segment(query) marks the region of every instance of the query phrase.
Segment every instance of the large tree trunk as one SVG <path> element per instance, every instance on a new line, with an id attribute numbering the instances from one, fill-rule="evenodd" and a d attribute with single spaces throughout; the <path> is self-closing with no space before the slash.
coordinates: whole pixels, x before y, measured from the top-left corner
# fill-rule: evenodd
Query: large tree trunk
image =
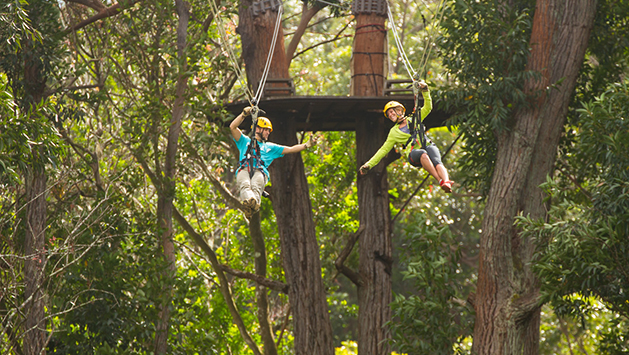
<path id="1" fill-rule="evenodd" d="M 300 154 L 290 154 L 273 162 L 270 172 L 273 184 L 273 204 L 277 220 L 286 280 L 289 286 L 289 297 L 293 318 L 295 355 L 334 355 L 332 331 L 328 313 L 326 294 L 322 281 L 319 249 L 312 217 L 312 209 L 308 193 L 308 185 L 305 175 L 303 161 Z M 291 120 L 273 129 L 273 139 L 280 144 L 289 145 L 297 144 L 294 121 Z"/>
<path id="2" fill-rule="evenodd" d="M 46 219 L 47 213 L 46 192 L 47 176 L 39 147 L 34 147 L 34 152 L 31 156 L 31 163 L 24 175 L 26 191 L 26 207 L 27 215 L 25 223 L 25 279 L 26 287 L 25 291 L 26 307 L 25 338 L 23 346 L 24 355 L 45 354 L 46 334 L 45 305 L 43 285 L 44 279 L 44 267 L 46 263 L 45 240 Z M 37 111 L 37 105 L 45 98 L 46 78 L 40 53 L 32 39 L 26 38 L 24 42 L 24 83 L 26 108 L 31 116 L 40 115 Z M 40 14 L 39 7 L 34 6 L 29 14 L 32 22 L 38 25 Z M 32 139 L 37 140 L 38 136 Z"/>
<path id="3" fill-rule="evenodd" d="M 263 74 L 268 54 L 270 50 L 278 12 L 277 11 L 269 10 L 254 16 L 253 11 L 253 1 L 249 0 L 245 0 L 241 2 L 239 9 L 239 24 L 237 30 L 241 37 L 242 49 L 242 56 L 245 62 L 247 79 L 251 89 L 255 91 Z M 289 78 L 288 67 L 284 45 L 284 33 L 281 25 L 280 25 L 269 71 L 268 78 L 276 79 Z"/>
<path id="4" fill-rule="evenodd" d="M 328 314 L 326 295 L 322 280 L 318 245 L 313 221 L 307 181 L 305 175 L 303 161 L 300 154 L 291 154 L 277 160 L 271 165 L 270 171 L 273 187 L 273 205 L 277 220 L 285 274 L 289 289 L 288 295 L 293 317 L 293 327 L 295 354 L 320 355 L 334 354 L 331 326 Z M 269 11 L 253 16 L 251 1 L 242 1 L 240 7 L 238 32 L 241 36 L 243 51 L 249 85 L 255 86 L 261 78 L 272 39 L 277 15 L 276 11 Z M 268 78 L 289 78 L 283 35 L 283 31 L 280 27 Z M 277 143 L 290 146 L 297 143 L 295 126 L 292 121 L 280 122 L 275 120 L 271 140 Z M 265 345 L 265 352 L 272 347 Z M 262 261 L 256 261 L 257 265 Z"/>
<path id="5" fill-rule="evenodd" d="M 473 354 L 538 354 L 539 324 L 538 283 L 530 268 L 530 263 L 534 247 L 530 241 L 522 238 L 513 225 L 514 218 L 519 212 L 537 219 L 546 217 L 542 191 L 538 187 L 553 170 L 557 147 L 565 120 L 568 106 L 584 56 L 596 9 L 596 0 L 583 0 L 568 2 L 561 0 L 538 0 L 534 17 L 528 68 L 542 73 L 542 80 L 526 82 L 527 92 L 541 90 L 564 79 L 556 89 L 545 91 L 529 109 L 522 109 L 515 112 L 513 130 L 498 134 L 498 148 L 496 164 L 483 221 L 480 250 L 479 275 L 477 290 Z"/>
<path id="6" fill-rule="evenodd" d="M 170 317 L 170 306 L 172 302 L 173 282 L 176 270 L 176 255 L 173 240 L 173 202 L 175 195 L 175 187 L 176 161 L 178 146 L 178 139 L 180 134 L 184 110 L 185 92 L 187 87 L 186 62 L 186 52 L 185 52 L 189 13 L 183 0 L 175 0 L 179 21 L 177 32 L 177 40 L 178 56 L 182 64 L 176 85 L 176 93 L 168 135 L 164 166 L 163 177 L 158 177 L 161 181 L 161 187 L 158 199 L 157 216 L 161 234 L 161 241 L 164 257 L 168 265 L 164 272 L 167 288 L 164 292 L 162 302 L 159 306 L 159 318 L 155 338 L 155 354 L 164 354 L 168 353 L 168 333 Z"/>
<path id="7" fill-rule="evenodd" d="M 390 353 L 390 348 L 387 340 L 389 336 L 385 326 L 391 317 L 390 303 L 392 299 L 391 282 L 391 266 L 392 256 L 391 229 L 386 162 L 382 162 L 375 167 L 365 176 L 359 176 L 357 181 L 360 225 L 365 227 L 359 241 L 359 268 L 360 282 L 358 286 L 359 313 L 358 318 L 358 354 L 363 355 L 378 355 Z M 383 95 L 384 73 L 384 60 L 386 53 L 385 15 L 379 14 L 364 14 L 359 13 L 356 17 L 357 24 L 353 47 L 353 67 L 352 94 L 356 96 L 379 96 Z M 384 141 L 387 133 L 383 115 L 376 115 L 359 119 L 356 123 L 356 155 L 358 167 L 370 159 Z"/>
<path id="8" fill-rule="evenodd" d="M 277 355 L 277 350 L 269 317 L 269 305 L 267 291 L 266 287 L 262 285 L 256 285 L 257 310 L 256 313 L 259 323 L 260 329 L 260 333 L 264 346 L 264 355 Z M 250 220 L 249 228 L 255 255 L 254 260 L 255 273 L 261 277 L 266 278 L 267 268 L 267 256 L 264 238 L 261 229 L 260 213 L 255 213 Z"/>
<path id="9" fill-rule="evenodd" d="M 43 168 L 34 167 L 25 176 L 27 207 L 27 215 L 25 227 L 25 279 L 26 287 L 25 291 L 26 305 L 25 310 L 26 314 L 24 347 L 24 354 L 31 355 L 45 354 L 46 332 L 44 293 L 42 287 L 44 279 L 44 267 L 46 259 L 45 244 L 46 209 L 46 185 L 47 175 Z"/>

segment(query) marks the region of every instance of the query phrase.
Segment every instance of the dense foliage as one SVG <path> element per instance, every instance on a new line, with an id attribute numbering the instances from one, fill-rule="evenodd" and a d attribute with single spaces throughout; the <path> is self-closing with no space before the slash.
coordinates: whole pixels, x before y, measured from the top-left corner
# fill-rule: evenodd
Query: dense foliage
<path id="1" fill-rule="evenodd" d="M 165 266 L 157 211 L 168 131 L 174 108 L 176 81 L 181 73 L 188 79 L 173 204 L 208 244 L 220 263 L 244 272 L 254 272 L 255 251 L 244 215 L 227 202 L 211 178 L 217 177 L 223 189 L 234 191 L 234 147 L 224 124 L 234 118 L 223 109 L 223 103 L 243 98 L 244 87 L 234 67 L 240 52 L 235 1 L 225 2 L 216 14 L 205 2 L 189 1 L 191 18 L 187 34 L 186 59 L 179 60 L 176 45 L 178 20 L 173 2 L 157 0 L 125 3 L 118 14 L 73 31 L 63 30 L 98 11 L 75 2 L 36 0 L 2 3 L 0 10 L 0 284 L 0 353 L 19 353 L 24 340 L 24 258 L 24 253 L 25 179 L 32 167 L 46 167 L 47 178 L 45 291 L 47 312 L 48 354 L 151 354 L 164 289 L 172 285 L 169 354 L 246 354 L 251 352 L 237 328 L 208 255 L 175 223 L 176 273 L 171 281 L 161 274 Z M 534 1 L 519 1 L 516 8 L 504 8 L 501 1 L 454 0 L 429 2 L 395 1 L 391 6 L 411 64 L 424 71 L 436 101 L 455 112 L 449 129 L 433 129 L 428 134 L 441 150 L 455 184 L 455 194 L 445 195 L 436 183 L 401 159 L 388 166 L 391 206 L 394 224 L 393 318 L 389 325 L 393 349 L 400 353 L 466 353 L 474 317 L 467 300 L 475 285 L 482 209 L 495 158 L 494 130 L 507 128 L 508 112 L 525 103 L 521 82 L 534 74 L 525 71 Z M 627 1 L 600 1 L 596 24 L 559 153 L 558 171 L 545 185 L 551 208 L 548 221 L 519 220 L 520 226 L 538 241 L 536 267 L 547 303 L 542 317 L 542 353 L 565 353 L 583 333 L 596 339 L 584 342 L 584 349 L 603 354 L 627 353 L 628 304 L 629 164 L 629 125 Z M 356 353 L 357 291 L 333 264 L 358 224 L 355 137 L 352 132 L 325 132 L 316 148 L 303 153 L 335 341 L 339 354 Z M 318 12 L 297 51 L 290 70 L 300 95 L 347 95 L 349 91 L 353 18 L 346 7 L 330 7 Z M 233 301 L 254 341 L 261 344 L 256 308 L 256 282 L 230 275 L 228 281 Z M 269 290 L 270 321 L 280 354 L 293 354 L 290 307 L 286 294 Z M 279 236 L 271 202 L 265 198 L 261 212 L 269 279 L 284 282 Z M 24 66 L 30 59 L 39 62 L 45 89 L 41 100 L 29 106 Z M 407 76 L 391 37 L 390 78 Z M 288 39 L 300 20 L 288 14 L 283 22 Z M 345 262 L 351 268 L 358 266 L 356 249 Z M 299 14 L 302 3 L 285 4 L 291 14 Z"/>

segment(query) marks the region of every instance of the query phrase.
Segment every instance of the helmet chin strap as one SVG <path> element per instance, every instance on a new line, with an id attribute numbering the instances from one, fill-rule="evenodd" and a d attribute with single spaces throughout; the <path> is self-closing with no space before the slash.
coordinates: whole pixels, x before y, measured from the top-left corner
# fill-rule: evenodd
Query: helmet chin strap
<path id="1" fill-rule="evenodd" d="M 256 132 L 255 136 L 257 140 L 262 141 L 260 142 L 265 142 L 268 140 L 264 138 L 263 132 Z"/>

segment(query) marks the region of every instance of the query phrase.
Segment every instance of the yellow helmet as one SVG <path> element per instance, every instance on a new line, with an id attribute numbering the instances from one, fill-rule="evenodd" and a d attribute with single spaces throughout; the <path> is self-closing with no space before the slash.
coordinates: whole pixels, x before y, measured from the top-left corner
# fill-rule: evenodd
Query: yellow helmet
<path id="1" fill-rule="evenodd" d="M 268 118 L 264 117 L 258 117 L 257 126 L 263 128 L 269 128 L 271 133 L 273 130 L 271 122 Z"/>
<path id="2" fill-rule="evenodd" d="M 385 106 L 383 110 L 384 115 L 388 118 L 387 113 L 386 113 L 389 109 L 397 107 L 402 107 L 403 109 L 403 116 L 405 113 L 405 107 L 400 103 L 396 101 L 389 101 Z"/>

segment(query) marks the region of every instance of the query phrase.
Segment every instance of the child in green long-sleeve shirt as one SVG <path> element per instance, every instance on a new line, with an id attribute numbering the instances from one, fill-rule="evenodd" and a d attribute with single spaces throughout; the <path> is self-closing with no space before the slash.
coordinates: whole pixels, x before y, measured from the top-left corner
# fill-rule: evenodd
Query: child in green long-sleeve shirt
<path id="1" fill-rule="evenodd" d="M 377 165 L 384 156 L 397 144 L 406 144 L 411 136 L 411 131 L 409 127 L 409 123 L 414 123 L 418 130 L 421 122 L 414 122 L 414 116 L 405 116 L 405 107 L 400 103 L 395 101 L 391 101 L 385 105 L 385 107 L 383 111 L 386 117 L 396 124 L 391 129 L 385 142 L 382 146 L 374 155 L 371 159 L 361 166 L 360 171 L 361 175 L 366 174 L 368 170 Z M 403 153 L 408 155 L 409 162 L 416 167 L 422 166 L 427 171 L 439 182 L 441 187 L 445 192 L 451 193 L 453 181 L 449 181 L 448 172 L 441 161 L 439 149 L 430 141 L 424 136 L 418 138 L 424 142 L 429 142 L 421 149 L 413 149 L 411 144 Z M 429 89 L 426 83 L 422 81 L 418 83 L 424 99 L 424 105 L 421 109 L 420 114 L 421 121 L 432 111 L 432 102 Z M 412 143 L 420 143 L 418 141 Z"/>

